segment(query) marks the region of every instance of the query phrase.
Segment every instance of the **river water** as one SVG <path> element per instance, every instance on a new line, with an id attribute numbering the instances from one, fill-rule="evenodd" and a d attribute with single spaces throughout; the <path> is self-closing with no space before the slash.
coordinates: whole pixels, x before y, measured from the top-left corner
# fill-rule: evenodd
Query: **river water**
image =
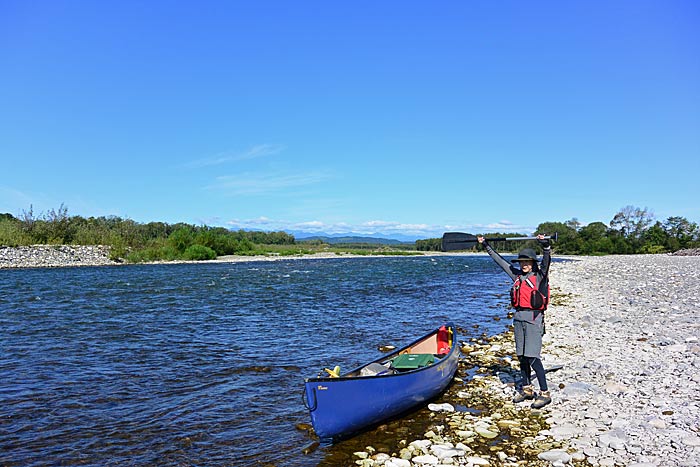
<path id="1" fill-rule="evenodd" d="M 336 364 L 347 370 L 378 356 L 379 345 L 404 345 L 449 320 L 464 331 L 458 339 L 501 332 L 509 322 L 505 320 L 508 278 L 487 256 L 442 256 L 434 257 L 383 257 L 285 260 L 269 262 L 144 265 L 47 269 L 0 270 L 0 466 L 80 465 L 281 466 L 297 467 L 326 465 L 343 450 L 342 444 L 302 454 L 302 448 L 312 441 L 309 434 L 295 427 L 310 420 L 302 402 L 303 379 Z"/>

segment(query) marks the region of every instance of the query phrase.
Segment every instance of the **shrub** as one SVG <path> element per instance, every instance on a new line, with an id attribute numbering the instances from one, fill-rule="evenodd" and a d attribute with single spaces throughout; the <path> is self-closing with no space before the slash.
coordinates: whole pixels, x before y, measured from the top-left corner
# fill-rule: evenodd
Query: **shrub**
<path id="1" fill-rule="evenodd" d="M 0 245 L 13 247 L 30 245 L 33 243 L 31 237 L 23 231 L 21 224 L 18 221 L 10 219 L 4 219 L 0 219 Z"/>
<path id="2" fill-rule="evenodd" d="M 661 245 L 645 244 L 647 245 L 643 245 L 641 249 L 641 253 L 646 254 L 658 254 L 665 253 L 666 251 L 665 247 Z"/>
<path id="3" fill-rule="evenodd" d="M 181 255 L 175 248 L 169 245 L 165 245 L 163 246 L 153 246 L 133 251 L 132 251 L 126 255 L 127 261 L 133 263 L 160 261 L 172 261 L 181 259 Z"/>
<path id="4" fill-rule="evenodd" d="M 168 239 L 169 243 L 179 252 L 184 253 L 193 243 L 194 239 L 194 235 L 192 229 L 187 227 L 180 227 L 171 234 Z"/>
<path id="5" fill-rule="evenodd" d="M 215 251 L 207 246 L 195 244 L 187 248 L 184 253 L 184 259 L 189 260 L 208 260 L 215 259 L 217 255 Z"/>

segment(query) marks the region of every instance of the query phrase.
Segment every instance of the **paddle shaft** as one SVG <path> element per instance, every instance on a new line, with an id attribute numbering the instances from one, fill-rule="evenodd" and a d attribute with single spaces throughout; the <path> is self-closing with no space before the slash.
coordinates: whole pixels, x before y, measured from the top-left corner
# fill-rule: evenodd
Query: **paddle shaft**
<path id="1" fill-rule="evenodd" d="M 465 233 L 457 232 L 448 232 L 443 235 L 442 242 L 442 250 L 446 251 L 464 249 L 470 248 L 477 244 L 478 240 L 477 236 Z M 485 238 L 484 241 L 515 241 L 538 240 L 538 236 L 532 236 L 530 237 L 501 237 Z M 556 241 L 558 236 L 556 232 L 553 236 L 544 236 L 544 239 Z"/>
<path id="2" fill-rule="evenodd" d="M 529 237 L 503 237 L 485 238 L 484 241 L 508 241 L 529 240 L 538 240 L 538 237 L 534 236 Z M 552 239 L 556 241 L 557 236 L 556 234 L 553 236 L 544 236 L 544 239 Z M 475 240 L 477 242 L 479 241 Z"/>

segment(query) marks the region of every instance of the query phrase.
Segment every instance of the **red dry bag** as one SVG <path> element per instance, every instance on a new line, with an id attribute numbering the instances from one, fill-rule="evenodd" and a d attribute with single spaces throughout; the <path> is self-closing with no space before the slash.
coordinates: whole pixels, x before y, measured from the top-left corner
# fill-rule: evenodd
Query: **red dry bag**
<path id="1" fill-rule="evenodd" d="M 449 353 L 451 346 L 450 338 L 448 329 L 444 326 L 441 326 L 438 331 L 437 336 L 437 355 L 444 355 Z"/>

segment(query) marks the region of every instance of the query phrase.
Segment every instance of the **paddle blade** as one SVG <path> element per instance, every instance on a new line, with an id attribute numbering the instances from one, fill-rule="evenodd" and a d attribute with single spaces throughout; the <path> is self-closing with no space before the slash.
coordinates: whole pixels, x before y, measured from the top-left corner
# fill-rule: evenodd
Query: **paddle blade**
<path id="1" fill-rule="evenodd" d="M 477 237 L 470 234 L 458 232 L 447 232 L 443 234 L 442 241 L 442 251 L 451 251 L 469 249 L 475 246 L 478 242 Z"/>

